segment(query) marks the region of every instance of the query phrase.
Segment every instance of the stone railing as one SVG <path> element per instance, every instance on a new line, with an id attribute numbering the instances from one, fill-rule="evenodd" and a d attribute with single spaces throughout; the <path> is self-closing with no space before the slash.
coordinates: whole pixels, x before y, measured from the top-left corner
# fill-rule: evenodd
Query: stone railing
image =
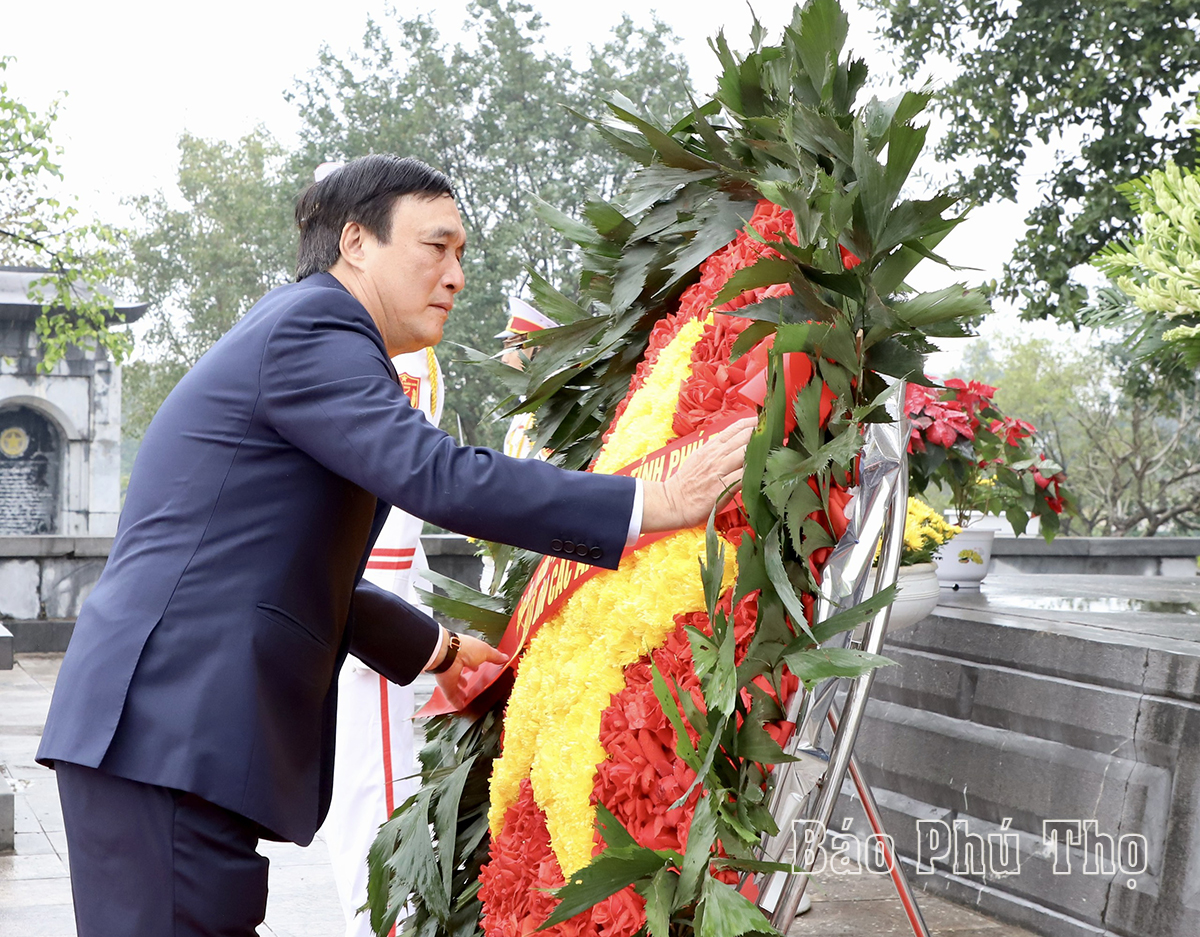
<path id="1" fill-rule="evenodd" d="M 1200 537 L 1060 537 L 1047 544 L 1040 536 L 997 536 L 993 546 L 993 572 L 998 574 L 1017 573 L 1079 575 L 1197 576 L 1197 558 L 1200 554 Z"/>
<path id="2" fill-rule="evenodd" d="M 17 652 L 64 650 L 80 606 L 98 579 L 111 546 L 111 537 L 0 536 L 0 623 L 12 633 L 11 650 Z M 1196 576 L 1200 538 L 1115 538 L 1061 537 L 1048 544 L 1039 537 L 997 537 L 993 552 L 993 569 L 996 574 L 1025 573 L 1163 576 Z M 455 534 L 434 534 L 421 538 L 432 569 L 473 587 L 478 585 L 481 565 L 473 544 Z"/>
<path id="3" fill-rule="evenodd" d="M 64 651 L 83 601 L 98 580 L 112 544 L 112 537 L 26 536 L 0 536 L 0 627 L 12 635 L 0 634 L 0 670 L 12 653 Z M 478 586 L 481 563 L 474 546 L 461 536 L 444 534 L 423 536 L 423 542 L 431 567 L 438 572 L 472 586 Z"/>
<path id="4" fill-rule="evenodd" d="M 63 651 L 83 601 L 97 581 L 106 561 L 112 542 L 111 537 L 80 537 L 46 535 L 0 536 L 0 621 L 12 634 L 13 652 Z"/>

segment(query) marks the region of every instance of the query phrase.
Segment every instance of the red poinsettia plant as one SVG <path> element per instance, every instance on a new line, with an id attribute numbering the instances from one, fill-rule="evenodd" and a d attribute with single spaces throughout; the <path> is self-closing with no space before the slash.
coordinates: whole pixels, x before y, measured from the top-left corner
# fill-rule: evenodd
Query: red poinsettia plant
<path id="1" fill-rule="evenodd" d="M 1029 422 L 1002 414 L 994 400 L 996 388 L 979 382 L 949 379 L 941 386 L 907 385 L 906 411 L 912 426 L 909 443 L 910 489 L 916 495 L 938 487 L 948 490 L 957 525 L 965 526 L 973 512 L 1006 517 L 1017 534 L 1024 532 L 1031 517 L 1041 517 L 1041 531 L 1048 541 L 1059 530 L 1059 516 L 1070 507 L 1071 499 L 1064 486 L 1065 471 L 1036 448 L 1036 428 Z"/>

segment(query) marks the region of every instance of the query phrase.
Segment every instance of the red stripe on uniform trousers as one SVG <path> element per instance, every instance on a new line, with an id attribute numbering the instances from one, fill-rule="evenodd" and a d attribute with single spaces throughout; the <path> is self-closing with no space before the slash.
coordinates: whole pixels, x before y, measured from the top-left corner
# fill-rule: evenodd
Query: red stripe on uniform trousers
<path id="1" fill-rule="evenodd" d="M 394 809 L 393 772 L 390 727 L 389 690 L 386 678 L 380 674 L 379 679 L 380 692 L 382 757 L 385 789 L 385 800 L 387 815 L 389 819 Z"/>
<path id="2" fill-rule="evenodd" d="M 412 568 L 412 560 L 369 560 L 366 567 L 368 569 L 393 570 L 404 570 Z"/>
<path id="3" fill-rule="evenodd" d="M 411 557 L 415 555 L 415 548 L 400 548 L 402 549 L 375 547 L 371 552 L 371 556 Z"/>
<path id="4" fill-rule="evenodd" d="M 394 811 L 394 784 L 392 760 L 390 725 L 389 690 L 386 678 L 380 674 L 379 679 L 380 690 L 382 759 L 385 790 L 385 803 L 388 819 Z M 397 928 L 393 925 L 388 937 L 395 937 Z"/>

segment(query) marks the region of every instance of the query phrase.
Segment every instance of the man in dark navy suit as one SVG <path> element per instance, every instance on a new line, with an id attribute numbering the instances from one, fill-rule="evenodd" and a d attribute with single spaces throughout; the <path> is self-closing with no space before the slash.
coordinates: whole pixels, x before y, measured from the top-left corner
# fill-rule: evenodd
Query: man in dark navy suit
<path id="1" fill-rule="evenodd" d="M 58 770 L 79 936 L 252 935 L 265 914 L 267 861 L 255 851 L 260 837 L 309 843 L 329 808 L 338 671 L 348 651 L 399 684 L 430 670 L 453 699 L 461 669 L 504 659 L 483 641 L 447 633 L 426 615 L 360 577 L 391 504 L 451 530 L 612 568 L 637 533 L 701 524 L 722 491 L 738 481 L 750 425 L 744 420 L 692 459 L 666 484 L 570 471 L 456 444 L 410 405 L 389 358 L 436 343 L 464 280 L 460 263 L 466 237 L 447 178 L 417 161 L 375 155 L 353 161 L 305 191 L 296 210 L 301 235 L 296 283 L 271 291 L 198 362 L 163 403 L 141 445 L 107 567 L 80 614 L 58 681 L 37 760 Z"/>

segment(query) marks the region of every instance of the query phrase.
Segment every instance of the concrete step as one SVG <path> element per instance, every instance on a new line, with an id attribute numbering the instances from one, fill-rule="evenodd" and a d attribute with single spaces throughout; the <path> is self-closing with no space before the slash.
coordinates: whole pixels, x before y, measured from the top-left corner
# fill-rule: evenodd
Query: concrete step
<path id="1" fill-rule="evenodd" d="M 12 653 L 64 653 L 74 628 L 75 619 L 43 619 L 17 620 L 9 619 L 3 623 L 11 635 Z M 0 667 L 3 667 L 2 652 L 0 650 Z"/>
<path id="2" fill-rule="evenodd" d="M 945 594 L 937 610 L 922 622 L 890 636 L 883 652 L 900 666 L 879 669 L 855 748 L 864 775 L 876 794 L 887 830 L 906 859 L 922 858 L 922 886 L 1014 924 L 1054 937 L 1118 933 L 1138 937 L 1195 937 L 1195 910 L 1188 903 L 1200 890 L 1200 873 L 1192 860 L 1194 819 L 1200 806 L 1200 756 L 1191 740 L 1200 737 L 1200 584 L 1162 577 L 1070 576 L 1043 574 L 986 581 L 981 592 Z"/>
<path id="3" fill-rule="evenodd" d="M 0 624 L 0 670 L 11 670 L 13 667 L 13 656 L 14 652 L 13 641 L 13 635 L 4 625 Z"/>

